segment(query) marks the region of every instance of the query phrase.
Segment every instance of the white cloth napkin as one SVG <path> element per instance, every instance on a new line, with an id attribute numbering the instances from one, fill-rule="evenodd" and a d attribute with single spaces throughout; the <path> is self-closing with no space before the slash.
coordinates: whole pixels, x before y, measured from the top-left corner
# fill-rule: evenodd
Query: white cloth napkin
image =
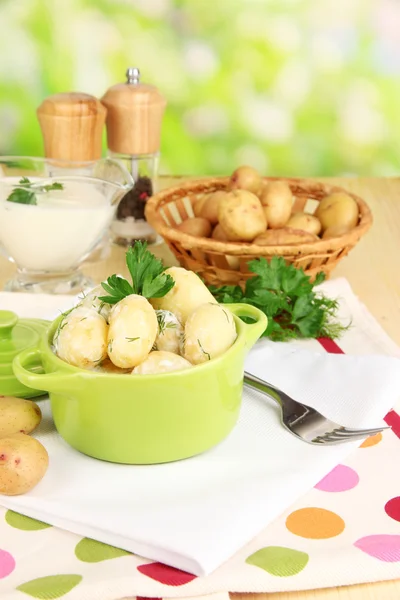
<path id="1" fill-rule="evenodd" d="M 110 464 L 89 458 L 70 448 L 54 430 L 48 400 L 41 404 L 45 418 L 36 436 L 46 447 L 50 456 L 50 467 L 43 481 L 26 495 L 15 497 L 1 497 L 0 502 L 3 506 L 62 528 L 130 551 L 198 575 L 209 574 L 255 536 L 298 498 L 310 489 L 360 443 L 359 441 L 332 447 L 315 447 L 298 440 L 280 426 L 278 408 L 274 402 L 255 391 L 245 389 L 239 422 L 227 439 L 214 449 L 194 458 L 171 464 L 151 466 L 130 466 Z M 322 351 L 306 349 L 300 344 L 280 344 L 263 340 L 249 353 L 245 369 L 264 378 L 344 425 L 358 427 L 378 425 L 400 396 L 400 360 L 393 357 L 371 356 L 330 355 Z M 30 304 L 29 316 L 45 316 L 36 297 L 14 294 L 11 309 L 21 315 Z M 54 310 L 50 309 L 51 300 L 47 299 L 46 310 L 50 317 L 67 307 L 70 298 L 53 297 Z M 6 295 L 0 294 L 0 309 L 5 308 Z"/>

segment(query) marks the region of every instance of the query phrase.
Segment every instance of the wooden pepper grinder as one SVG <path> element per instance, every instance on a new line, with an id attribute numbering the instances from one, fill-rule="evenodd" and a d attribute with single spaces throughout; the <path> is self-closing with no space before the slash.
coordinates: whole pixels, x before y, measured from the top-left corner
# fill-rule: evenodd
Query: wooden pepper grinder
<path id="1" fill-rule="evenodd" d="M 126 82 L 115 85 L 108 89 L 101 100 L 107 111 L 106 123 L 108 154 L 123 162 L 135 181 L 134 187 L 120 202 L 112 229 L 115 242 L 122 245 L 131 245 L 137 240 L 146 241 L 151 244 L 160 241 L 155 232 L 146 221 L 144 212 L 146 201 L 155 191 L 158 167 L 162 119 L 167 102 L 155 86 L 141 82 L 139 69 L 132 67 L 126 70 Z"/>
<path id="2" fill-rule="evenodd" d="M 37 114 L 44 141 L 44 153 L 46 158 L 75 162 L 95 161 L 101 158 L 102 150 L 102 134 L 107 112 L 105 106 L 95 97 L 87 94 L 75 92 L 61 93 L 50 96 L 44 100 L 37 110 Z"/>

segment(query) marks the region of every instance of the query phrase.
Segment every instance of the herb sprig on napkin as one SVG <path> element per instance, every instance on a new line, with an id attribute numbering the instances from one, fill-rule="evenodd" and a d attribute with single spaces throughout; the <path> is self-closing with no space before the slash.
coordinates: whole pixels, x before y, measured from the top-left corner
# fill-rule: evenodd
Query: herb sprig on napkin
<path id="1" fill-rule="evenodd" d="M 310 282 L 310 277 L 305 274 L 303 270 L 287 264 L 283 258 L 275 256 L 269 262 L 264 258 L 256 259 L 249 262 L 247 267 L 256 275 L 247 280 L 244 291 L 238 286 L 209 287 L 211 292 L 219 303 L 248 303 L 262 310 L 268 318 L 268 325 L 263 335 L 277 341 L 285 341 L 295 338 L 310 338 L 327 337 L 333 339 L 339 337 L 348 328 L 334 320 L 337 313 L 338 301 L 326 297 L 314 288 L 325 280 L 323 272 L 317 275 L 314 282 Z"/>

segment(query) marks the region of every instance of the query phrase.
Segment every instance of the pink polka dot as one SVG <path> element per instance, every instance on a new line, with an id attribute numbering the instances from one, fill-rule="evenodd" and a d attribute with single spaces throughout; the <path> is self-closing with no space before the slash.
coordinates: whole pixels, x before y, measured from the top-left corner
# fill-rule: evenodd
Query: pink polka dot
<path id="1" fill-rule="evenodd" d="M 395 535 L 383 534 L 381 535 L 372 535 L 361 538 L 354 543 L 354 546 L 358 548 L 370 556 L 375 558 L 384 562 L 400 562 L 400 535 Z"/>
<path id="2" fill-rule="evenodd" d="M 385 510 L 386 514 L 394 520 L 399 521 L 400 523 L 400 496 L 397 496 L 388 501 L 385 506 Z"/>
<path id="3" fill-rule="evenodd" d="M 344 465 L 338 465 L 319 482 L 315 486 L 316 489 L 328 492 L 341 492 L 349 490 L 355 487 L 359 482 L 359 475 L 351 468 Z"/>
<path id="4" fill-rule="evenodd" d="M 4 550 L 0 550 L 0 579 L 7 577 L 14 570 L 15 566 L 15 561 L 12 555 L 8 552 Z"/>

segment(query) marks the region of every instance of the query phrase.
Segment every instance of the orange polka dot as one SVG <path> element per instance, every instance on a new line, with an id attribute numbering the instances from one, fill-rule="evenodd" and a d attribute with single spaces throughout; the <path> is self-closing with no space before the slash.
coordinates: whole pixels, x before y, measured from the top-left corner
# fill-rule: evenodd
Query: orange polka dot
<path id="1" fill-rule="evenodd" d="M 286 527 L 292 533 L 299 536 L 310 539 L 325 539 L 337 536 L 342 533 L 345 527 L 345 523 L 340 516 L 333 512 L 322 508 L 311 507 L 297 510 L 291 513 L 286 520 Z"/>
<path id="2" fill-rule="evenodd" d="M 382 433 L 380 432 L 376 434 L 365 439 L 360 446 L 360 448 L 365 448 L 373 446 L 381 442 L 382 438 Z"/>

